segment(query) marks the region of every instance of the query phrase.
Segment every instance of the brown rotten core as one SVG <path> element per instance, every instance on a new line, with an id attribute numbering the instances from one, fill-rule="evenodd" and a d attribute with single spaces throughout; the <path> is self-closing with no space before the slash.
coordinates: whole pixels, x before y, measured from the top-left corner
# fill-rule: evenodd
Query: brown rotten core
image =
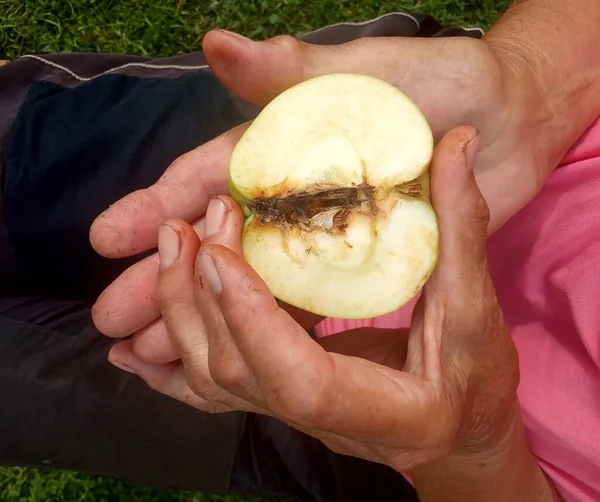
<path id="1" fill-rule="evenodd" d="M 295 226 L 306 231 L 318 228 L 334 231 L 344 230 L 347 226 L 346 220 L 353 209 L 361 212 L 375 214 L 376 208 L 374 202 L 376 189 L 367 183 L 363 183 L 358 186 L 327 189 L 319 188 L 301 193 L 280 197 L 256 199 L 249 204 L 249 208 L 257 215 L 258 221 L 262 224 L 272 224 L 282 227 Z M 412 181 L 394 188 L 407 195 L 416 196 L 421 195 L 421 184 L 417 181 Z"/>

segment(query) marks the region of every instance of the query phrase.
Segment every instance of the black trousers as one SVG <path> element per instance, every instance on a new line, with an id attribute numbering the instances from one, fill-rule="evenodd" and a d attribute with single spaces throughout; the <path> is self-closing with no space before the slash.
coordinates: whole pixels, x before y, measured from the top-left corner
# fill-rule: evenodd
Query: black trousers
<path id="1" fill-rule="evenodd" d="M 194 489 L 206 492 L 286 497 L 307 501 L 419 500 L 411 486 L 398 474 L 384 466 L 332 453 L 323 444 L 272 419 L 245 413 L 207 415 L 149 390 L 140 379 L 107 364 L 107 354 L 114 341 L 100 335 L 91 322 L 90 308 L 98 294 L 128 266 L 141 257 L 109 261 L 95 254 L 87 239 L 93 219 L 110 204 L 130 192 L 154 183 L 173 159 L 254 116 L 257 111 L 229 94 L 207 69 L 201 52 L 162 60 L 125 56 L 68 54 L 24 57 L 0 68 L 0 450 L 0 464 L 55 467 L 116 476 L 129 482 L 151 486 Z M 366 36 L 481 36 L 481 31 L 442 27 L 430 17 L 392 14 L 367 23 L 330 26 L 307 35 L 304 40 L 322 44 L 340 43 Z"/>

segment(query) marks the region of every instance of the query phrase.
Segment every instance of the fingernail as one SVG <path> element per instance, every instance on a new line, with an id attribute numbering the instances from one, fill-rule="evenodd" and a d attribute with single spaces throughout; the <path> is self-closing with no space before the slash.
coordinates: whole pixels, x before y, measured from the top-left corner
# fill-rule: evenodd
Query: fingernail
<path id="1" fill-rule="evenodd" d="M 207 209 L 204 233 L 205 231 L 205 239 L 221 231 L 224 223 L 226 211 L 226 207 L 224 203 L 220 198 L 216 197 L 211 200 Z"/>
<path id="2" fill-rule="evenodd" d="M 478 151 L 479 143 L 479 130 L 477 130 L 475 136 L 469 140 L 465 147 L 465 153 L 467 168 L 471 172 L 474 168 Z"/>
<path id="3" fill-rule="evenodd" d="M 120 369 L 127 372 L 132 374 L 136 374 L 136 372 L 134 370 L 127 366 L 121 363 L 113 361 L 109 361 L 111 364 Z"/>
<path id="4" fill-rule="evenodd" d="M 178 234 L 168 225 L 162 225 L 159 230 L 158 245 L 160 268 L 165 269 L 169 267 L 178 259 L 180 251 L 180 239 Z"/>
<path id="5" fill-rule="evenodd" d="M 198 258 L 198 262 L 201 274 L 201 287 L 208 286 L 214 295 L 217 296 L 222 292 L 222 284 L 217 270 L 212 257 L 206 254 L 201 254 Z"/>
<path id="6" fill-rule="evenodd" d="M 219 29 L 218 31 L 231 36 L 237 38 L 238 40 L 249 41 L 249 39 L 240 34 L 227 30 L 223 29 Z"/>

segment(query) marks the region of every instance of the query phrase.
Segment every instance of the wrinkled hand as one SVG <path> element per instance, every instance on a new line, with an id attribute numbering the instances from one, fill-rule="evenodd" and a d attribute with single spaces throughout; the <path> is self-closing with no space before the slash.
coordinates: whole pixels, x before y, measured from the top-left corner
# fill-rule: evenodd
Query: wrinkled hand
<path id="1" fill-rule="evenodd" d="M 241 257 L 242 213 L 229 197 L 215 198 L 209 206 L 202 244 L 190 225 L 180 220 L 170 220 L 160 228 L 159 245 L 160 261 L 157 294 L 162 316 L 181 355 L 181 361 L 157 366 L 136 358 L 129 341 L 123 341 L 111 349 L 110 360 L 142 377 L 153 389 L 208 412 L 244 410 L 273 416 L 319 439 L 335 451 L 383 463 L 402 471 L 434 462 L 451 452 L 472 449 L 505 432 L 515 411 L 518 368 L 516 352 L 503 321 L 487 268 L 486 253 L 488 210 L 471 170 L 477 142 L 473 128 L 451 130 L 436 149 L 431 172 L 432 201 L 439 218 L 442 244 L 439 263 L 420 298 L 409 332 L 359 330 L 316 342 L 276 302 L 265 284 Z"/>
<path id="2" fill-rule="evenodd" d="M 279 37 L 260 43 L 215 30 L 205 37 L 203 49 L 215 75 L 237 95 L 259 106 L 263 106 L 285 89 L 308 78 L 332 72 L 354 72 L 372 75 L 393 83 L 415 100 L 430 122 L 437 141 L 452 127 L 470 123 L 481 131 L 480 150 L 475 170 L 478 183 L 490 209 L 491 216 L 490 231 L 495 230 L 526 203 L 537 191 L 543 178 L 539 173 L 536 147 L 524 116 L 527 98 L 518 93 L 527 88 L 524 77 L 514 74 L 484 41 L 465 38 L 433 39 L 387 38 L 365 39 L 339 46 L 313 46 L 301 43 L 290 37 Z M 154 186 L 132 194 L 117 202 L 96 220 L 91 230 L 91 241 L 97 251 L 104 256 L 117 257 L 132 255 L 155 247 L 159 226 L 170 217 L 192 222 L 198 236 L 203 237 L 204 213 L 212 196 L 227 194 L 227 170 L 231 152 L 246 126 L 241 126 L 177 159 Z M 133 334 L 133 346 L 138 356 L 149 362 L 164 363 L 178 359 L 179 354 L 167 335 L 154 295 L 158 265 L 157 254 L 139 262 L 124 273 L 98 299 L 93 311 L 94 322 L 100 331 L 111 337 L 123 337 Z M 313 327 L 319 317 L 294 313 L 305 328 Z"/>

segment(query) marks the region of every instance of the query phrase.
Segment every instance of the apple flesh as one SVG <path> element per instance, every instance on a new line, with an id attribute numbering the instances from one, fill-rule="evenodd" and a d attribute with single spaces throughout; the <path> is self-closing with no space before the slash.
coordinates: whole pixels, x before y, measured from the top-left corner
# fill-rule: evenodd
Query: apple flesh
<path id="1" fill-rule="evenodd" d="M 239 141 L 231 156 L 229 178 L 232 196 L 241 206 L 246 216 L 242 240 L 244 257 L 265 282 L 275 297 L 298 308 L 327 317 L 351 319 L 371 318 L 394 311 L 413 298 L 429 278 L 437 263 L 439 251 L 438 220 L 429 201 L 429 167 L 434 145 L 431 129 L 417 106 L 396 87 L 373 77 L 351 74 L 331 74 L 308 80 L 283 92 L 264 108 Z"/>

